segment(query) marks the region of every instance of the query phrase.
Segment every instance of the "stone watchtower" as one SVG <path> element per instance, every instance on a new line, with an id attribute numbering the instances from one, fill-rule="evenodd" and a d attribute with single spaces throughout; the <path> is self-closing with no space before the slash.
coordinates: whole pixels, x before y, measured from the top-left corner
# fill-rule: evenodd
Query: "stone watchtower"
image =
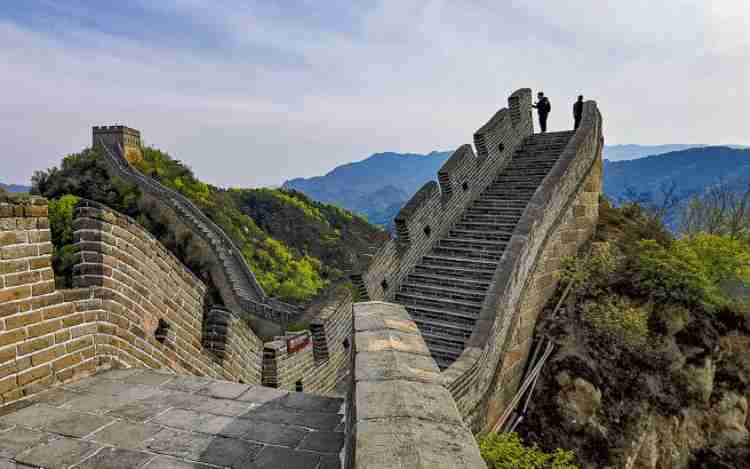
<path id="1" fill-rule="evenodd" d="M 122 146 L 124 156 L 131 164 L 143 160 L 140 133 L 139 131 L 122 125 L 114 125 L 112 126 L 94 126 L 92 130 L 93 147 L 103 141 L 106 145 L 118 146 Z"/>

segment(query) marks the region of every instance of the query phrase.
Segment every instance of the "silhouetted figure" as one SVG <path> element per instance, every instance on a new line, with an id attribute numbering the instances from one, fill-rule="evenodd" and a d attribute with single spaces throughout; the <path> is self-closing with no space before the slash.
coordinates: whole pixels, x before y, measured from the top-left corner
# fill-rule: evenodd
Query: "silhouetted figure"
<path id="1" fill-rule="evenodd" d="M 579 128 L 582 117 L 583 111 L 583 95 L 579 95 L 577 100 L 573 106 L 574 126 L 575 131 Z"/>
<path id="2" fill-rule="evenodd" d="M 549 100 L 545 97 L 543 92 L 539 92 L 537 96 L 538 98 L 537 103 L 532 105 L 532 107 L 537 109 L 538 112 L 541 131 L 542 133 L 546 132 L 547 128 L 547 119 L 549 114 L 551 110 L 551 105 Z"/>

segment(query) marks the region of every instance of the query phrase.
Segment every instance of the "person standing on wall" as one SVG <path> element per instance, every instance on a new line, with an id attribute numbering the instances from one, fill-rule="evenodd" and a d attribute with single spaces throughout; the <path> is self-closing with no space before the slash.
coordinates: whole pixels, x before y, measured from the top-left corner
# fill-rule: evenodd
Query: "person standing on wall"
<path id="1" fill-rule="evenodd" d="M 542 133 L 546 132 L 547 128 L 547 119 L 549 114 L 551 110 L 551 105 L 549 99 L 545 97 L 543 92 L 539 92 L 537 96 L 538 98 L 537 103 L 532 105 L 532 107 L 537 109 L 538 113 L 541 131 Z"/>
<path id="2" fill-rule="evenodd" d="M 577 130 L 579 128 L 582 117 L 583 111 L 583 99 L 584 99 L 583 95 L 579 95 L 578 100 L 574 103 L 573 107 L 574 125 L 574 130 Z"/>

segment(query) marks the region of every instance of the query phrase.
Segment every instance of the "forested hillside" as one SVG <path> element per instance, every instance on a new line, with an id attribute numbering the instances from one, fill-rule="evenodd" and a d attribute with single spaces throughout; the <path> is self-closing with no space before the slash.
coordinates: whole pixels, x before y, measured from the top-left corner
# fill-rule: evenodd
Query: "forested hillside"
<path id="1" fill-rule="evenodd" d="M 203 183 L 182 163 L 155 148 L 144 148 L 144 160 L 137 165 L 139 170 L 189 198 L 232 237 L 251 267 L 266 292 L 283 300 L 303 304 L 325 292 L 329 286 L 345 280 L 346 270 L 367 261 L 366 255 L 387 237 L 385 232 L 369 224 L 361 218 L 336 207 L 313 201 L 299 192 L 273 189 L 223 189 Z M 72 223 L 73 209 L 78 196 L 101 202 L 136 219 L 151 232 L 201 277 L 209 280 L 200 255 L 186 251 L 183 236 L 162 220 L 155 207 L 144 204 L 136 187 L 111 180 L 99 149 L 88 149 L 65 157 L 59 167 L 36 172 L 33 178 L 33 191 L 50 199 L 50 215 L 56 252 L 55 259 L 60 284 L 70 283 L 72 256 Z"/>

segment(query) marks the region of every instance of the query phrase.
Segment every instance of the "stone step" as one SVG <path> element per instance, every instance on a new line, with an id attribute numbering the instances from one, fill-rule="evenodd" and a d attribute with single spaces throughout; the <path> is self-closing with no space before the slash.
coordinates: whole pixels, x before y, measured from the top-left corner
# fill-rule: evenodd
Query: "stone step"
<path id="1" fill-rule="evenodd" d="M 481 308 L 481 302 L 462 300 L 456 300 L 448 298 L 439 298 L 415 294 L 416 293 L 404 293 L 398 292 L 396 296 L 397 301 L 405 306 L 414 306 L 431 307 L 441 309 L 478 315 Z"/>
<path id="2" fill-rule="evenodd" d="M 454 350 L 459 354 L 464 349 L 466 341 L 469 337 L 458 336 L 431 332 L 426 330 L 420 330 L 421 333 L 425 342 L 432 351 L 430 344 L 442 347 L 447 350 Z"/>
<path id="3" fill-rule="evenodd" d="M 489 280 L 484 281 L 480 280 L 463 278 L 455 276 L 451 276 L 423 273 L 418 273 L 414 271 L 407 276 L 406 283 L 417 283 L 423 285 L 429 285 L 441 288 L 458 288 L 467 291 L 472 291 L 483 294 L 486 292 L 490 284 Z"/>
<path id="4" fill-rule="evenodd" d="M 458 256 L 439 254 L 431 254 L 423 257 L 422 264 L 430 266 L 442 266 L 453 267 L 461 269 L 472 269 L 487 272 L 494 272 L 497 262 L 493 261 L 479 259 L 467 258 Z"/>
<path id="5" fill-rule="evenodd" d="M 418 317 L 424 320 L 432 320 L 461 325 L 463 327 L 469 327 L 473 328 L 478 318 L 478 313 L 469 313 L 453 309 L 447 309 L 439 307 L 425 305 L 407 304 L 403 304 L 412 317 Z"/>
<path id="6" fill-rule="evenodd" d="M 489 260 L 497 262 L 502 256 L 502 250 L 479 250 L 472 247 L 462 247 L 437 245 L 439 246 L 434 247 L 432 253 L 436 255 L 459 256 L 465 258 L 474 260 L 478 259 L 483 260 Z"/>
<path id="7" fill-rule="evenodd" d="M 511 214 L 504 213 L 500 210 L 496 209 L 470 209 L 465 212 L 465 216 L 487 217 L 491 217 L 496 221 L 510 224 L 514 224 L 518 222 L 522 215 L 522 211 L 518 211 L 517 213 Z"/>
<path id="8" fill-rule="evenodd" d="M 450 229 L 449 235 L 453 237 L 472 240 L 477 240 L 500 241 L 507 242 L 510 240 L 511 234 L 507 232 L 497 231 L 485 231 L 461 229 Z"/>
<path id="9" fill-rule="evenodd" d="M 426 340 L 427 346 L 438 365 L 441 370 L 446 368 L 456 360 L 460 355 L 463 349 L 458 349 L 451 347 L 445 347 L 443 344 Z"/>
<path id="10" fill-rule="evenodd" d="M 460 278 L 468 280 L 485 281 L 491 281 L 494 275 L 494 270 L 489 270 L 479 271 L 475 269 L 454 265 L 436 264 L 423 263 L 416 266 L 413 272 L 416 275 L 437 276 L 451 278 Z"/>
<path id="11" fill-rule="evenodd" d="M 505 241 L 501 241 L 477 239 L 472 239 L 450 236 L 443 239 L 438 242 L 438 246 L 445 247 L 462 247 L 479 250 L 503 250 L 507 244 Z"/>
<path id="12" fill-rule="evenodd" d="M 455 287 L 449 287 L 437 286 L 411 281 L 401 284 L 400 292 L 407 293 L 412 293 L 424 296 L 443 298 L 448 298 L 462 301 L 483 302 L 485 291 L 480 291 L 465 290 Z"/>
<path id="13" fill-rule="evenodd" d="M 479 231 L 501 231 L 507 233 L 511 233 L 515 227 L 517 223 L 511 223 L 500 220 L 493 215 L 483 215 L 465 214 L 455 226 L 454 228 L 463 229 L 473 229 Z"/>
<path id="14" fill-rule="evenodd" d="M 474 324 L 457 323 L 453 321 L 447 321 L 423 317 L 418 315 L 412 318 L 420 327 L 421 330 L 430 330 L 451 336 L 462 338 L 468 338 L 472 333 L 474 329 Z"/>

